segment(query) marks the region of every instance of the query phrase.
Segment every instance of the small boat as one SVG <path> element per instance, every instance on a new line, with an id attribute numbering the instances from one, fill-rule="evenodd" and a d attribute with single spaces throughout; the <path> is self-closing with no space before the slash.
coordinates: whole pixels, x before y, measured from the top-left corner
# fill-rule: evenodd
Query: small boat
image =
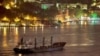
<path id="1" fill-rule="evenodd" d="M 52 43 L 52 36 L 51 39 L 51 45 L 47 46 L 45 46 L 45 38 L 43 38 L 43 45 L 38 47 L 37 48 L 37 44 L 36 37 L 34 41 L 35 41 L 34 45 L 30 45 L 30 44 L 25 45 L 23 42 L 23 38 L 21 39 L 20 44 L 16 46 L 13 50 L 16 52 L 14 53 L 33 53 L 46 52 L 55 51 L 59 50 L 63 50 L 64 45 L 65 47 L 66 42 L 58 42 Z"/>

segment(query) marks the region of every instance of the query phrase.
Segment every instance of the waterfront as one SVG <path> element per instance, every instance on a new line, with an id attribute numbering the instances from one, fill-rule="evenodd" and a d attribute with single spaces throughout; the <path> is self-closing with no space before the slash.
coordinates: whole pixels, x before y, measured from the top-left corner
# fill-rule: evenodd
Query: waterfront
<path id="1" fill-rule="evenodd" d="M 81 56 L 79 55 L 84 56 L 100 56 L 100 43 L 99 45 L 100 40 L 99 42 L 100 36 L 99 37 L 100 33 L 100 32 L 99 28 L 100 29 L 99 25 L 65 25 L 67 26 L 63 26 L 57 27 L 59 26 L 51 27 L 46 26 L 36 27 L 0 27 L 0 55 L 3 56 Z M 42 37 L 46 37 L 46 45 L 49 45 L 50 43 L 50 37 L 53 36 L 54 38 L 54 42 L 60 41 L 64 41 L 67 42 L 66 46 L 65 46 L 63 51 L 47 52 L 43 53 L 29 54 L 15 54 L 13 51 L 13 49 L 21 37 L 24 37 L 25 40 L 34 40 L 35 36 L 39 41 L 38 42 L 39 44 L 37 45 L 41 45 Z"/>

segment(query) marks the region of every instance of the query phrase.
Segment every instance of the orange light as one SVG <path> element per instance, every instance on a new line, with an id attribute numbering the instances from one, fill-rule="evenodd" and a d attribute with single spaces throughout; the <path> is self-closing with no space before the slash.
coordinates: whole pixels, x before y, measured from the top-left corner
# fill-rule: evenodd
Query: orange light
<path id="1" fill-rule="evenodd" d="M 4 27 L 3 32 L 3 47 L 7 47 L 8 46 L 7 43 L 7 37 L 6 39 L 7 33 L 7 29 L 8 28 Z"/>

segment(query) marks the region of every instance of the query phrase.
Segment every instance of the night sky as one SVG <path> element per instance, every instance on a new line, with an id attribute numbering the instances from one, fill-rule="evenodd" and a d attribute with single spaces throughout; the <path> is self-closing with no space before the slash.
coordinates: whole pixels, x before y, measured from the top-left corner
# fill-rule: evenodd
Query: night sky
<path id="1" fill-rule="evenodd" d="M 4 0 L 0 0 L 0 3 L 4 2 L 2 1 Z"/>
<path id="2" fill-rule="evenodd" d="M 63 3 L 65 2 L 66 4 L 66 2 L 69 3 L 91 3 L 93 1 L 91 0 L 56 0 L 55 1 Z M 0 0 L 0 3 L 4 2 L 2 1 L 4 0 Z M 54 0 L 50 0 L 50 1 L 54 1 Z M 45 1 L 46 0 L 44 0 L 44 1 Z M 49 1 L 49 0 L 48 0 L 48 1 Z"/>

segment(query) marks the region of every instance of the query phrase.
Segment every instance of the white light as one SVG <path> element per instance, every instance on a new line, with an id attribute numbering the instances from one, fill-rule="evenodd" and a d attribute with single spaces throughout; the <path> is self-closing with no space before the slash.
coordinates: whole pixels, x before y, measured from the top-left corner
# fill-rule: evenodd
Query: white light
<path id="1" fill-rule="evenodd" d="M 14 0 L 15 3 L 17 3 L 17 0 Z"/>
<path id="2" fill-rule="evenodd" d="M 100 5 L 96 6 L 99 8 L 100 8 Z"/>
<path id="3" fill-rule="evenodd" d="M 11 9 L 10 5 L 8 4 L 4 7 L 7 9 Z"/>
<path id="4" fill-rule="evenodd" d="M 28 2 L 26 1 L 31 2 L 35 2 L 35 0 L 24 0 L 24 2 Z"/>

